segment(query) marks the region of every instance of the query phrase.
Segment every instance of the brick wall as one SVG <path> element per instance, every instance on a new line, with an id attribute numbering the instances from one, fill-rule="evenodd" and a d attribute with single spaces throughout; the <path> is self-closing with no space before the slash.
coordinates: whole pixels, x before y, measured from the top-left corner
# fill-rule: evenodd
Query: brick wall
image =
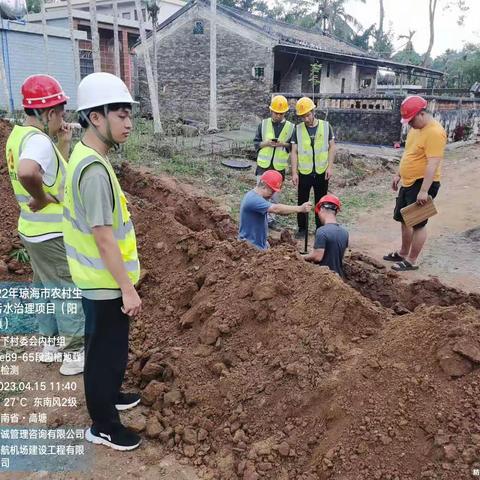
<path id="1" fill-rule="evenodd" d="M 168 31 L 158 40 L 159 89 L 160 111 L 162 118 L 169 119 L 186 118 L 208 123 L 209 101 L 209 22 L 202 10 L 197 7 L 183 15 L 183 23 Z M 247 116 L 265 114 L 265 105 L 268 105 L 273 79 L 273 53 L 271 47 L 263 44 L 255 38 L 250 39 L 234 30 L 219 20 L 217 27 L 217 87 L 218 123 L 220 127 L 237 126 Z M 143 111 L 150 112 L 149 98 L 143 61 L 143 57 L 139 54 L 138 63 L 139 92 Z M 264 78 L 259 80 L 252 77 L 252 70 L 254 66 L 264 67 Z M 202 22 L 204 34 L 194 34 L 193 30 L 196 22 Z"/>
<path id="2" fill-rule="evenodd" d="M 336 140 L 340 141 L 367 144 L 385 145 L 392 146 L 394 142 L 399 141 L 401 137 L 401 128 L 399 111 L 379 111 L 357 110 L 339 110 L 328 110 L 327 120 L 331 123 L 335 134 Z M 319 111 L 318 118 L 325 118 L 325 114 Z"/>

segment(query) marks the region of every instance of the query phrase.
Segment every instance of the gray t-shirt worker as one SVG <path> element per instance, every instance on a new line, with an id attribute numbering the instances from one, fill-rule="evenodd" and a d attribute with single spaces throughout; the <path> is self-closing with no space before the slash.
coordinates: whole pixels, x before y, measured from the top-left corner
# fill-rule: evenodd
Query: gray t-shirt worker
<path id="1" fill-rule="evenodd" d="M 320 221 L 321 225 L 316 231 L 314 247 L 311 253 L 304 257 L 306 261 L 329 267 L 333 271 L 337 273 L 344 279 L 343 263 L 343 259 L 345 251 L 348 247 L 349 237 L 348 231 L 343 227 L 337 223 L 336 216 L 341 207 L 341 203 L 337 196 L 331 195 L 324 195 L 316 205 L 315 212 Z"/>
<path id="2" fill-rule="evenodd" d="M 79 186 L 81 197 L 84 204 L 88 226 L 92 228 L 100 226 L 109 226 L 113 225 L 113 214 L 114 206 L 113 193 L 109 176 L 105 168 L 100 163 L 96 162 L 85 168 L 80 179 Z M 91 300 L 110 300 L 122 297 L 121 289 L 97 289 L 95 290 L 85 290 L 81 292 L 83 296 Z"/>

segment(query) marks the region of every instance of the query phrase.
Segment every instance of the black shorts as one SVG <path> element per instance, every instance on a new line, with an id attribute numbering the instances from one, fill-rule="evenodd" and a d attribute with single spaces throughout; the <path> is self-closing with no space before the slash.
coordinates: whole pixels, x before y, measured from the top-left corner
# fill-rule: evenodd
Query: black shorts
<path id="1" fill-rule="evenodd" d="M 418 194 L 420 191 L 423 181 L 423 179 L 417 179 L 414 184 L 408 187 L 400 187 L 396 201 L 393 218 L 395 220 L 403 223 L 403 218 L 400 211 L 403 208 L 416 202 Z M 429 189 L 428 194 L 434 199 L 438 193 L 440 186 L 440 182 L 434 181 Z M 427 224 L 428 220 L 423 221 L 413 227 L 415 229 L 422 228 Z"/>

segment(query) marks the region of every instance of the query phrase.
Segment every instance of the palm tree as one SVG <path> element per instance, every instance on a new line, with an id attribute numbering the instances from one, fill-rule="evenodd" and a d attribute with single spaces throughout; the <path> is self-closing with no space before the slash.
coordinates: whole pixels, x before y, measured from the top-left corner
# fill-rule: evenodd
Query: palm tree
<path id="1" fill-rule="evenodd" d="M 92 49 L 92 53 L 94 69 L 94 72 L 98 72 L 101 71 L 100 45 L 98 27 L 96 8 L 96 0 L 90 0 L 89 9 L 91 20 L 91 29 Z"/>
<path id="2" fill-rule="evenodd" d="M 363 27 L 357 20 L 346 12 L 345 7 L 345 0 L 316 0 L 315 3 L 317 8 L 314 26 L 321 26 L 322 30 L 326 33 L 343 37 L 346 34 L 351 37 L 355 34 L 354 27 L 357 31 Z M 364 4 L 366 0 L 359 0 Z"/>

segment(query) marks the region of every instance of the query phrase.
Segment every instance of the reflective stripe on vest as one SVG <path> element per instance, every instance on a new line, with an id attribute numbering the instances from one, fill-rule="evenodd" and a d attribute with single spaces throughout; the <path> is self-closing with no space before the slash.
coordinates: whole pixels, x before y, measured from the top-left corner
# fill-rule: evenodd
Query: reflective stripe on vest
<path id="1" fill-rule="evenodd" d="M 289 153 L 285 147 L 264 147 L 259 150 L 257 157 L 257 163 L 259 167 L 267 169 L 271 167 L 272 163 L 274 168 L 279 171 L 283 171 L 287 168 L 288 164 Z M 262 141 L 272 140 L 275 136 L 272 119 L 269 118 L 262 121 Z M 278 139 L 279 142 L 288 143 L 290 140 L 294 130 L 294 124 L 286 120 Z"/>
<path id="2" fill-rule="evenodd" d="M 67 169 L 63 217 L 64 229 L 64 240 L 68 262 L 73 281 L 81 289 L 119 289 L 118 284 L 106 267 L 100 255 L 92 230 L 88 225 L 86 218 L 86 213 L 80 193 L 79 186 L 82 174 L 87 167 L 94 163 L 100 163 L 106 170 L 109 176 L 114 201 L 112 230 L 119 247 L 126 270 L 133 284 L 138 281 L 140 273 L 135 233 L 127 206 L 127 201 L 112 167 L 109 162 L 92 149 L 79 142 L 73 150 Z"/>
<path id="3" fill-rule="evenodd" d="M 66 163 L 59 151 L 48 136 L 35 127 L 25 126 L 15 126 L 8 139 L 6 147 L 6 155 L 9 174 L 16 199 L 20 207 L 20 214 L 18 222 L 18 232 L 25 237 L 36 237 L 52 233 L 62 233 L 63 229 L 62 217 L 64 192 L 64 184 L 66 168 Z M 52 185 L 43 184 L 44 191 L 57 199 L 59 203 L 50 203 L 41 210 L 37 212 L 32 212 L 28 206 L 31 196 L 18 179 L 18 170 L 20 157 L 26 142 L 29 139 L 35 135 L 42 135 L 49 139 L 54 149 L 56 166 L 56 174 L 54 182 Z"/>
<path id="4" fill-rule="evenodd" d="M 298 171 L 302 174 L 308 174 L 312 173 L 314 164 L 313 159 L 313 151 L 310 137 L 304 121 L 296 126 L 298 154 Z M 329 124 L 325 121 L 319 120 L 314 141 L 315 157 L 315 171 L 318 175 L 324 173 L 328 167 L 329 133 Z"/>

